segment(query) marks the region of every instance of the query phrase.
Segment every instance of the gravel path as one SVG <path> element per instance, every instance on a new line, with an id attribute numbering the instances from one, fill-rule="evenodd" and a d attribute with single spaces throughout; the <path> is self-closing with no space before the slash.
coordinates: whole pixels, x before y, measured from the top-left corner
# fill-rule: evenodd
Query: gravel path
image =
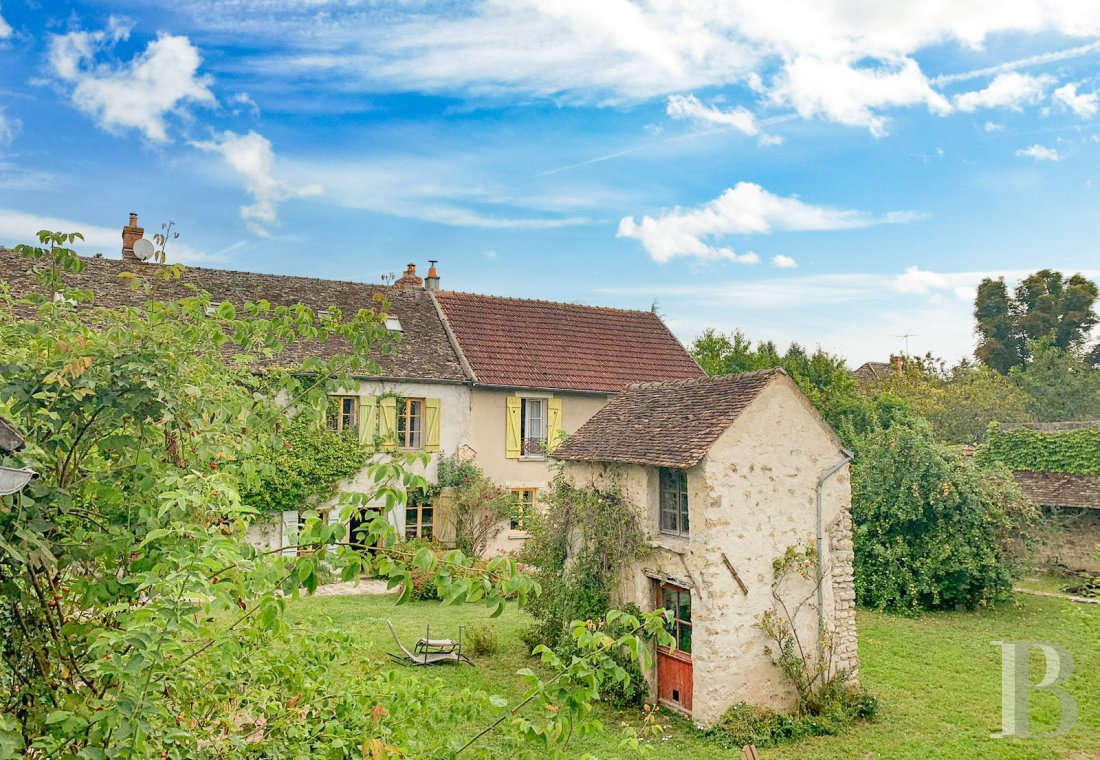
<path id="1" fill-rule="evenodd" d="M 390 593 L 396 593 L 397 589 L 387 590 L 387 581 L 377 580 L 361 580 L 357 581 L 339 582 L 325 585 L 318 588 L 314 596 L 372 595 L 382 595 Z"/>

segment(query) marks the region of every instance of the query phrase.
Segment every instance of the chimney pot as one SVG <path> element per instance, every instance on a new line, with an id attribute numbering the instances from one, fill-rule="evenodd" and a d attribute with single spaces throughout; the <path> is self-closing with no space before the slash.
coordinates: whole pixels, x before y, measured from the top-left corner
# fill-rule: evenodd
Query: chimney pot
<path id="1" fill-rule="evenodd" d="M 438 291 L 440 286 L 440 280 L 436 265 L 439 260 L 429 260 L 430 265 L 424 286 L 428 291 Z"/>
<path id="2" fill-rule="evenodd" d="M 134 253 L 133 246 L 136 241 L 142 239 L 144 233 L 144 229 L 138 226 L 138 214 L 132 211 L 129 215 L 129 224 L 122 229 L 122 257 L 127 260 L 140 261 Z"/>
<path id="3" fill-rule="evenodd" d="M 416 265 L 410 262 L 406 271 L 401 278 L 395 282 L 395 286 L 399 289 L 404 289 L 409 286 L 414 287 L 423 287 L 423 279 L 416 275 Z"/>

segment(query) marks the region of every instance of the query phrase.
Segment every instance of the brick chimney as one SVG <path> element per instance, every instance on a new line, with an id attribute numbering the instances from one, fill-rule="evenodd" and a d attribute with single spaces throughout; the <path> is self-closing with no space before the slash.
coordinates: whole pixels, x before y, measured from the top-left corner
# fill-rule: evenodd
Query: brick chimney
<path id="1" fill-rule="evenodd" d="M 395 283 L 396 288 L 404 290 L 407 287 L 413 287 L 418 288 L 423 286 L 423 279 L 416 275 L 416 265 L 413 263 L 408 263 L 406 272 Z"/>
<path id="2" fill-rule="evenodd" d="M 129 260 L 140 261 L 134 252 L 133 247 L 135 242 L 143 237 L 144 233 L 144 229 L 138 226 L 138 217 L 137 213 L 131 212 L 129 216 L 129 224 L 122 229 L 122 258 Z"/>
<path id="3" fill-rule="evenodd" d="M 430 291 L 438 291 L 440 286 L 440 279 L 438 274 L 436 264 L 439 262 L 436 260 L 429 260 L 430 266 L 427 277 L 425 280 L 425 288 Z"/>

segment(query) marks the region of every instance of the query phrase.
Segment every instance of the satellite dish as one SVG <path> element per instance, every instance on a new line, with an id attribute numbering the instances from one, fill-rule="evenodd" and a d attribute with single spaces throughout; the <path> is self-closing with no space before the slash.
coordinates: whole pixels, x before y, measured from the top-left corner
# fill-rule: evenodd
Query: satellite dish
<path id="1" fill-rule="evenodd" d="M 147 261 L 154 255 L 155 251 L 154 245 L 149 239 L 142 238 L 135 241 L 133 245 L 133 251 L 135 256 L 142 261 Z"/>

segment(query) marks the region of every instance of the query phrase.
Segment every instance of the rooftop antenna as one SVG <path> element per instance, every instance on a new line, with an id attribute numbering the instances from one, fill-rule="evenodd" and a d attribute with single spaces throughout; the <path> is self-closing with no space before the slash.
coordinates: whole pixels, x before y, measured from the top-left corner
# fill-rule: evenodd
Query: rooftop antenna
<path id="1" fill-rule="evenodd" d="M 913 337 L 922 337 L 918 334 L 916 334 L 907 332 L 907 333 L 900 335 L 896 335 L 895 337 L 905 340 L 905 357 L 907 361 L 910 359 L 910 352 L 909 339 Z"/>

